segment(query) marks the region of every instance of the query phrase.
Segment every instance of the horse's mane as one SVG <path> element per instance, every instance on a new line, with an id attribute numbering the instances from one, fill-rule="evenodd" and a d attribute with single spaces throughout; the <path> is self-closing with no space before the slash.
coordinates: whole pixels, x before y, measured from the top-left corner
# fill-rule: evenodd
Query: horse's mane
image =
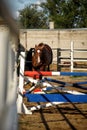
<path id="1" fill-rule="evenodd" d="M 44 47 L 45 44 L 43 43 L 39 43 L 38 47 Z"/>

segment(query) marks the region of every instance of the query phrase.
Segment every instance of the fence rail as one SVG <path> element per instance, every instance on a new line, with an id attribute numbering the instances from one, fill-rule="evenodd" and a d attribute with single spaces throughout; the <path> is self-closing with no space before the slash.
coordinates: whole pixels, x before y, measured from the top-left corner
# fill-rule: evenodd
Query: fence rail
<path id="1" fill-rule="evenodd" d="M 78 65 L 78 62 L 84 63 L 85 62 L 86 63 L 87 62 L 87 58 L 75 57 L 74 56 L 75 52 L 80 53 L 82 53 L 83 56 L 84 51 L 86 54 L 87 50 L 87 49 L 76 49 L 74 48 L 74 44 L 72 40 L 71 44 L 71 48 L 69 49 L 54 48 L 53 49 L 52 47 L 53 53 L 55 49 L 57 51 L 56 54 L 56 58 L 53 58 L 53 62 L 55 62 L 54 59 L 56 59 L 57 65 L 57 71 L 62 71 L 60 70 L 64 67 L 69 67 L 71 72 L 73 72 L 75 70 L 87 70 L 87 66 L 83 67 L 80 65 L 82 67 L 78 68 L 77 63 Z M 65 55 L 61 53 L 65 52 L 69 55 L 65 56 L 63 56 Z"/>

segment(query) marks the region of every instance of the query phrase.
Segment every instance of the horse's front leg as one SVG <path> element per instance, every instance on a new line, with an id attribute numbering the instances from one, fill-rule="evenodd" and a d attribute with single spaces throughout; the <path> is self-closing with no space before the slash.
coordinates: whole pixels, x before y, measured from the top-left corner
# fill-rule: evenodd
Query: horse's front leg
<path id="1" fill-rule="evenodd" d="M 48 71 L 50 71 L 50 65 L 48 65 L 47 68 Z"/>
<path id="2" fill-rule="evenodd" d="M 44 65 L 40 67 L 40 71 L 45 71 L 46 67 L 45 65 Z"/>
<path id="3" fill-rule="evenodd" d="M 32 67 L 32 71 L 35 71 L 34 67 L 33 69 Z"/>

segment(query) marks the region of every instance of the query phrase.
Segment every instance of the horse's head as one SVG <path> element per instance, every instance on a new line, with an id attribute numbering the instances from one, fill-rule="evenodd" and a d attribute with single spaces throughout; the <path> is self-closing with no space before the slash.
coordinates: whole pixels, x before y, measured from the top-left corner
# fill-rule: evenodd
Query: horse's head
<path id="1" fill-rule="evenodd" d="M 35 45 L 34 54 L 34 66 L 40 66 L 42 63 L 43 56 L 42 52 L 43 54 L 43 49 L 44 45 L 42 43 L 38 45 Z"/>
<path id="2" fill-rule="evenodd" d="M 38 65 L 41 61 L 42 57 L 43 50 L 42 52 L 43 46 L 39 46 L 35 45 L 35 54 L 37 62 Z"/>
<path id="3" fill-rule="evenodd" d="M 40 43 L 39 45 L 35 45 L 34 52 L 34 54 L 32 58 L 32 65 L 35 70 L 45 70 L 46 66 L 49 66 L 52 62 L 52 49 L 46 44 Z"/>

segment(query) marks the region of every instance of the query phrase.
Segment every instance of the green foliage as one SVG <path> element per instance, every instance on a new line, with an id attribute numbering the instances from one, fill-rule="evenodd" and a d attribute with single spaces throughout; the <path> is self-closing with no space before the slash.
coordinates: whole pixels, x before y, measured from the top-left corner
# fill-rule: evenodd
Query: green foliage
<path id="1" fill-rule="evenodd" d="M 42 28 L 47 28 L 48 27 L 47 22 L 47 15 L 46 17 L 45 12 L 44 14 L 42 10 L 38 10 L 37 7 L 31 5 L 26 7 L 22 10 L 20 10 L 20 22 L 23 28 L 30 28 L 28 29 L 39 28 L 37 29 Z"/>
<path id="2" fill-rule="evenodd" d="M 46 3 L 43 3 L 42 6 L 44 10 L 48 12 L 49 20 L 55 21 L 54 22 L 55 24 L 55 28 L 80 28 L 87 27 L 87 0 L 46 0 Z"/>
<path id="3" fill-rule="evenodd" d="M 20 12 L 20 23 L 21 23 L 23 28 L 38 28 L 36 29 L 43 28 L 48 28 L 48 22 L 50 21 L 54 21 L 55 25 L 55 28 L 87 28 L 87 0 L 46 0 L 46 2 L 45 2 L 40 5 L 41 9 L 37 9 L 39 8 L 37 6 L 33 6 L 31 5 L 26 7 L 22 10 Z"/>

